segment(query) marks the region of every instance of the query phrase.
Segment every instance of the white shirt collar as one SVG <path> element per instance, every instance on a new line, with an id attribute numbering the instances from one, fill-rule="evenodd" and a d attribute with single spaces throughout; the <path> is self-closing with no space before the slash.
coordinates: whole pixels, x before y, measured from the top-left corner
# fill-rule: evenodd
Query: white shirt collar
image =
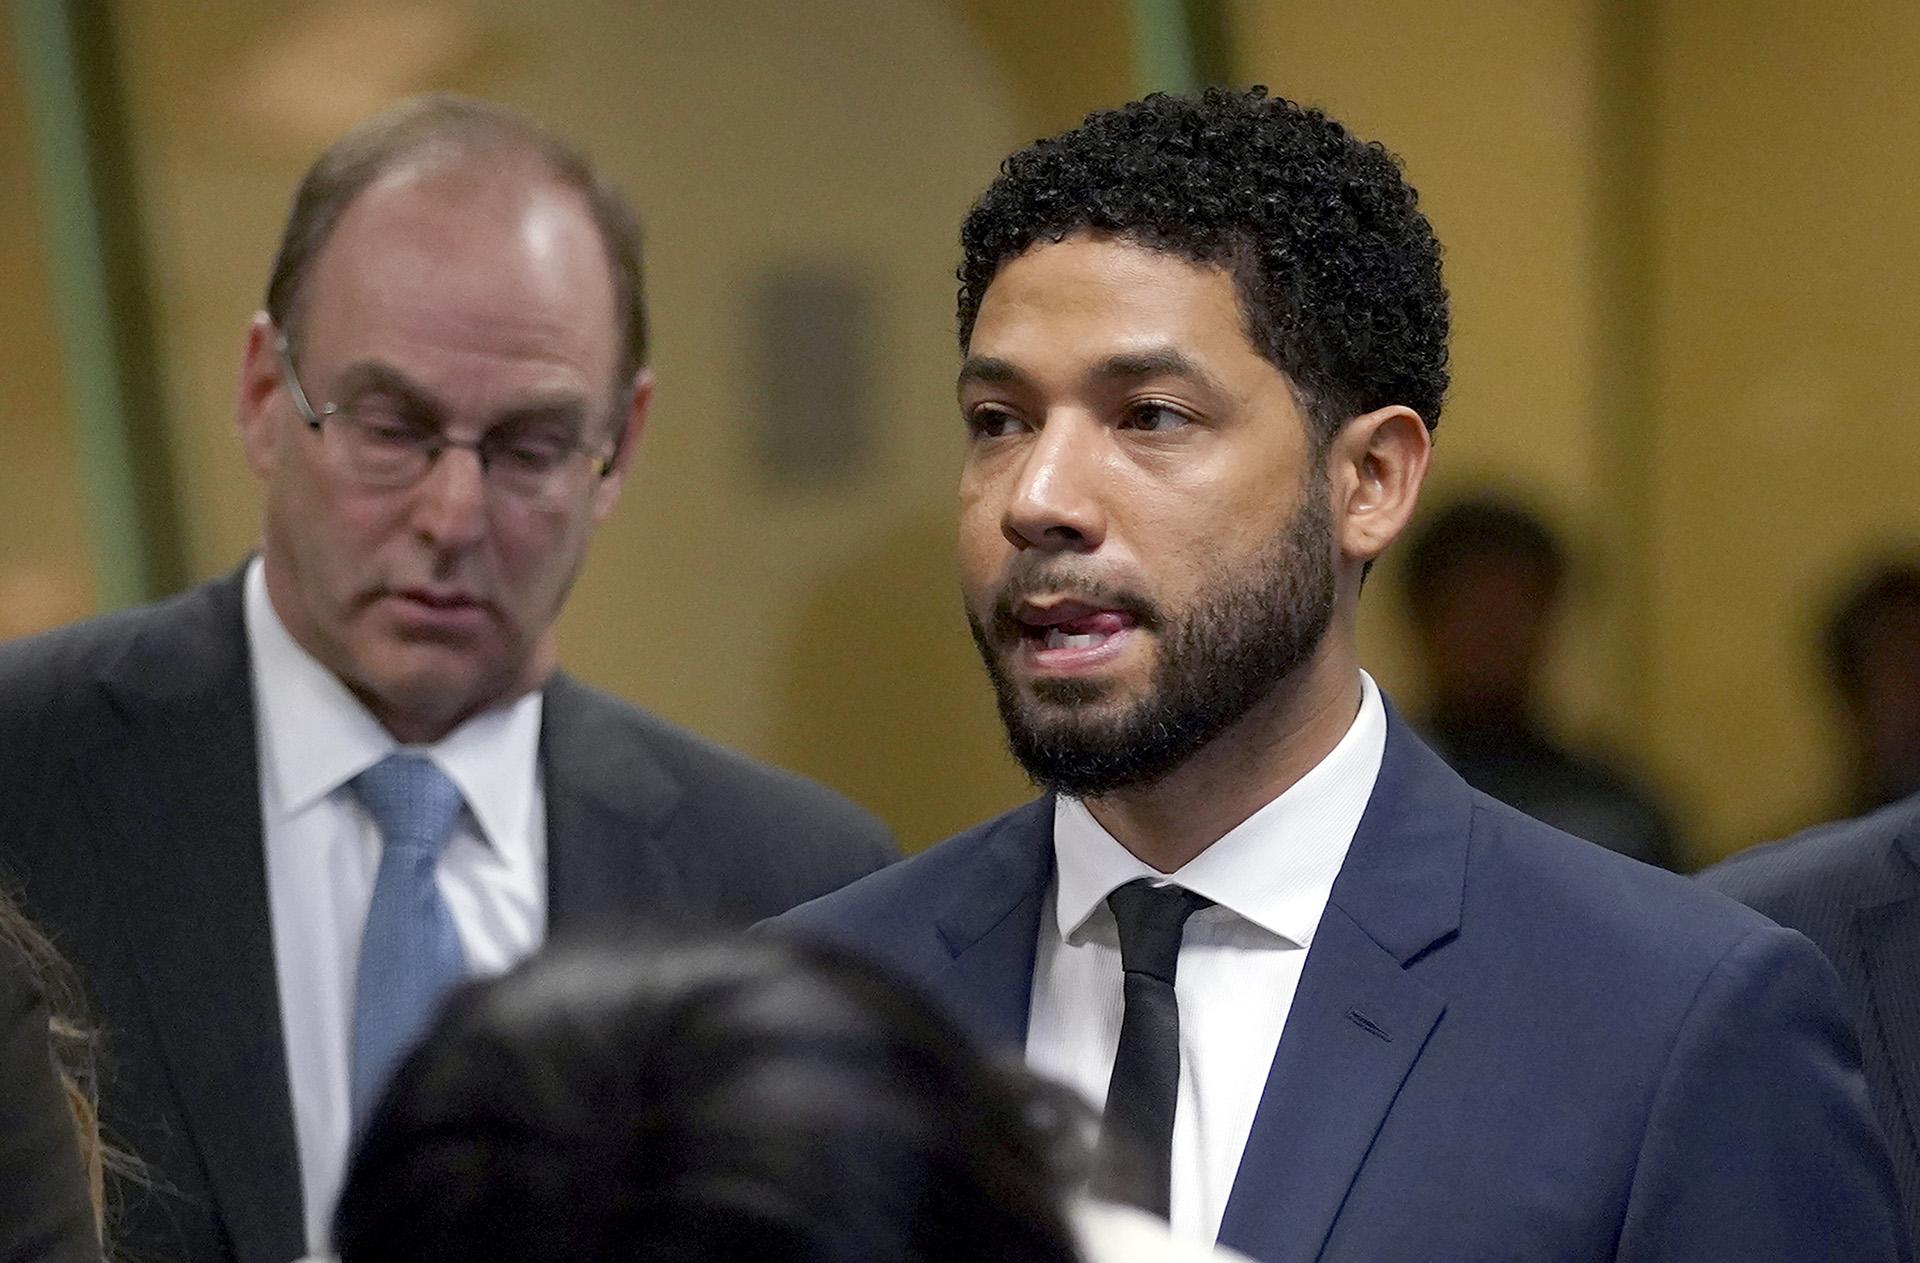
<path id="1" fill-rule="evenodd" d="M 250 652 L 259 736 L 261 776 L 272 778 L 281 810 L 289 816 L 301 812 L 401 747 L 345 685 L 298 644 L 278 617 L 266 589 L 263 559 L 254 557 L 245 575 L 244 624 Z M 520 841 L 534 794 L 543 695 L 535 690 L 510 704 L 477 714 L 436 743 L 412 748 L 434 760 L 459 787 L 481 837 L 496 848 Z"/>
<path id="2" fill-rule="evenodd" d="M 1384 705 L 1374 681 L 1362 670 L 1360 706 L 1352 725 L 1334 749 L 1304 776 L 1177 871 L 1163 875 L 1125 849 L 1076 798 L 1058 797 L 1055 808 L 1056 912 L 1061 938 L 1071 939 L 1119 885 L 1143 877 L 1184 887 L 1304 949 L 1309 944 L 1374 786 L 1384 756 L 1386 725 Z"/>

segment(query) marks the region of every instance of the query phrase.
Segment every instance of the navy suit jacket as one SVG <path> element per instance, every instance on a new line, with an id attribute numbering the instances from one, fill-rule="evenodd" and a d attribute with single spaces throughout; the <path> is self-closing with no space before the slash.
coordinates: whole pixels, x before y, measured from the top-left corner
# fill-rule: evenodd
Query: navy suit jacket
<path id="1" fill-rule="evenodd" d="M 1861 1035 L 1869 1093 L 1887 1138 L 1912 1233 L 1920 1236 L 1920 795 L 1857 819 L 1812 829 L 1785 841 L 1751 849 L 1702 874 L 1701 881 L 1808 935 L 1827 954 L 1841 978 Z"/>
<path id="2" fill-rule="evenodd" d="M 1472 790 L 1391 716 L 1383 768 L 1313 941 L 1225 1212 L 1220 1241 L 1269 1263 L 1512 1260 L 1732 1261 L 1908 1258 L 1887 1152 L 1873 1119 L 1834 973 L 1808 940 L 1692 883 L 1565 836 Z M 1052 802 L 1043 798 L 776 920 L 774 927 L 861 947 L 924 985 L 975 1031 L 1009 1046 L 1024 1044 L 1038 931 L 1052 874 Z"/>
<path id="3" fill-rule="evenodd" d="M 250 670 L 238 574 L 162 602 L 0 647 L 0 881 L 17 885 L 23 904 L 84 976 L 102 1032 L 102 1123 L 146 1165 L 153 1179 L 123 1188 L 109 1226 L 126 1258 L 183 1263 L 284 1263 L 305 1253 L 302 1200 L 269 917 Z M 823 787 L 735 755 L 561 674 L 546 684 L 539 754 L 547 807 L 549 937 L 561 939 L 644 923 L 741 928 L 870 872 L 893 857 L 890 835 L 874 817 Z"/>

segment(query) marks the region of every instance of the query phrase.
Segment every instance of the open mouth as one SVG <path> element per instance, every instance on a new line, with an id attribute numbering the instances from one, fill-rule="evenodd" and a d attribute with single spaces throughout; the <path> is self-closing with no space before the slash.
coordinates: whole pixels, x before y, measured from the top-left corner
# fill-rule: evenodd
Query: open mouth
<path id="1" fill-rule="evenodd" d="M 1132 616 L 1117 610 L 1101 609 L 1063 615 L 1054 610 L 1039 615 L 1023 612 L 1019 617 L 1022 639 L 1046 650 L 1085 650 L 1099 647 L 1136 624 Z M 1060 621 L 1049 621 L 1058 616 Z"/>
<path id="2" fill-rule="evenodd" d="M 1075 598 L 1032 598 L 1015 604 L 1008 629 L 1015 634 L 1017 647 L 1030 668 L 1047 674 L 1098 669 L 1117 655 L 1141 621 L 1133 612 Z"/>

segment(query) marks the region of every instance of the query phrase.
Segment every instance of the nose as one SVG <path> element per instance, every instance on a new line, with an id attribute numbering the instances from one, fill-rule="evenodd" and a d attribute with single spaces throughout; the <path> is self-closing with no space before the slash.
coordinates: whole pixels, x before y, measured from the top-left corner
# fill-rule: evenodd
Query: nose
<path id="1" fill-rule="evenodd" d="M 487 520 L 486 485 L 478 453 L 468 449 L 450 446 L 441 452 L 423 478 L 413 487 L 415 528 L 428 543 L 443 551 L 456 551 L 473 545 L 484 536 Z"/>
<path id="2" fill-rule="evenodd" d="M 1106 515 L 1100 491 L 1100 450 L 1098 425 L 1069 417 L 1046 420 L 1034 436 L 1015 473 L 1016 483 L 1004 509 L 1002 533 L 1017 548 L 1037 548 L 1053 551 L 1091 552 L 1099 547 L 1105 535 Z"/>

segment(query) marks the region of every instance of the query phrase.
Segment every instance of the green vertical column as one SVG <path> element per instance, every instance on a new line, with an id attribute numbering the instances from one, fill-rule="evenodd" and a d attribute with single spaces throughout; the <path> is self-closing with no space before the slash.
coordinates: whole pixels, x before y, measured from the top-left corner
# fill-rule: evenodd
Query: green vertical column
<path id="1" fill-rule="evenodd" d="M 180 588 L 186 576 L 152 324 L 128 124 L 113 54 L 111 6 L 79 0 L 14 0 L 15 37 L 32 123 L 54 295 L 98 584 L 103 604 L 118 607 Z"/>
<path id="2" fill-rule="evenodd" d="M 1233 71 L 1229 28 L 1223 0 L 1129 0 L 1133 31 L 1134 78 L 1141 92 L 1191 93 L 1207 86 L 1231 83 Z"/>

